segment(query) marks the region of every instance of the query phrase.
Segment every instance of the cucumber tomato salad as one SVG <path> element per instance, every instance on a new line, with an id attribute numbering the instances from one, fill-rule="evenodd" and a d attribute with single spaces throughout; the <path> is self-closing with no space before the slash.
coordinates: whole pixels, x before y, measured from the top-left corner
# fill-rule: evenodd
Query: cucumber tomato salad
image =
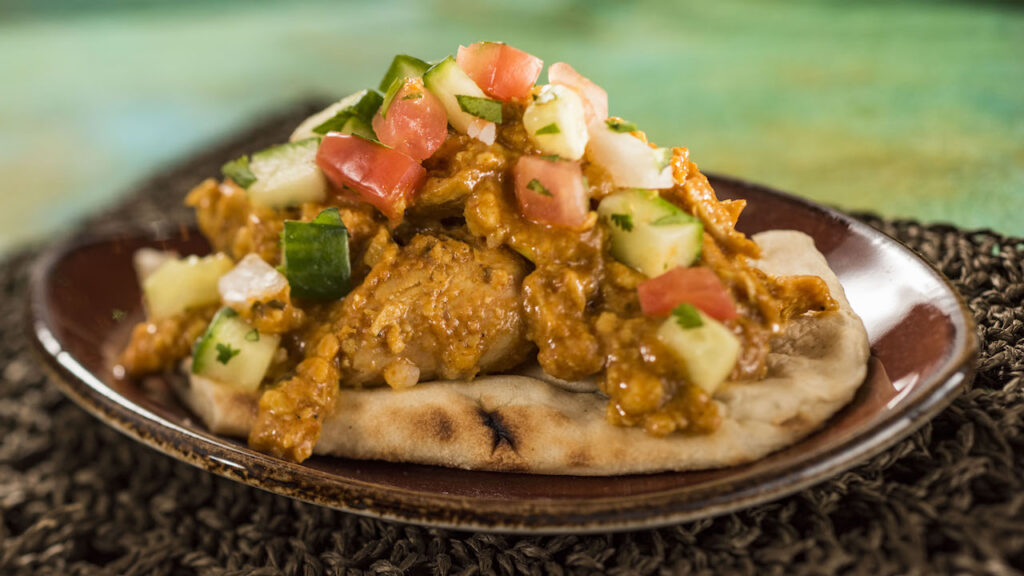
<path id="1" fill-rule="evenodd" d="M 538 363 L 546 375 L 560 380 L 596 379 L 606 399 L 609 425 L 641 427 L 653 435 L 711 433 L 721 420 L 711 396 L 725 380 L 762 378 L 770 340 L 794 315 L 836 309 L 825 284 L 816 277 L 770 277 L 751 266 L 759 247 L 734 228 L 745 202 L 719 200 L 685 148 L 657 147 L 630 121 L 610 115 L 607 91 L 563 61 L 546 66 L 538 57 L 500 42 L 477 42 L 434 62 L 407 55 L 396 55 L 377 86 L 344 97 L 297 125 L 288 141 L 225 163 L 221 180 L 203 181 L 186 199 L 214 252 L 205 257 L 146 253 L 137 255 L 147 313 L 120 360 L 130 377 L 181 367 L 226 387 L 259 396 L 258 414 L 248 440 L 258 449 L 297 461 L 308 458 L 341 388 L 385 385 L 400 389 L 435 380 L 463 380 Z"/>

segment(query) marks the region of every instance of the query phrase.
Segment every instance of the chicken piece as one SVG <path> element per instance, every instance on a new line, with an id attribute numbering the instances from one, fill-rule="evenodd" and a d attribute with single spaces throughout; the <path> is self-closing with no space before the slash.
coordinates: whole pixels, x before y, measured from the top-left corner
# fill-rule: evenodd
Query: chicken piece
<path id="1" fill-rule="evenodd" d="M 523 260 L 504 248 L 493 249 L 443 235 L 417 234 L 408 244 L 375 265 L 363 283 L 345 298 L 334 330 L 340 342 L 341 385 L 358 386 L 385 383 L 397 388 L 412 386 L 421 380 L 471 378 L 478 374 L 505 370 L 520 364 L 532 349 L 527 339 L 522 307 L 521 284 L 526 272 Z"/>
<path id="2" fill-rule="evenodd" d="M 676 186 L 668 192 L 670 198 L 674 196 L 684 209 L 702 221 L 706 232 L 718 242 L 722 248 L 734 254 L 755 258 L 760 257 L 760 249 L 754 242 L 735 229 L 736 223 L 746 204 L 745 200 L 720 201 L 707 179 L 699 170 L 696 164 L 689 160 L 689 151 L 685 148 L 674 148 L 672 164 Z"/>
<path id="3" fill-rule="evenodd" d="M 703 242 L 701 261 L 713 270 L 730 290 L 739 303 L 747 304 L 760 314 L 765 326 L 773 333 L 779 333 L 787 321 L 806 312 L 821 312 L 838 310 L 838 304 L 831 296 L 827 285 L 821 278 L 810 276 L 776 277 L 768 275 L 756 268 L 743 256 L 728 256 L 711 235 L 706 233 Z"/>
<path id="4" fill-rule="evenodd" d="M 604 357 L 600 342 L 593 332 L 587 307 L 598 291 L 598 284 L 587 268 L 576 268 L 555 263 L 538 268 L 527 277 L 523 285 L 525 311 L 529 328 L 528 336 L 539 347 L 538 362 L 547 374 L 564 380 L 575 381 L 600 371 L 604 366 Z"/>
<path id="5" fill-rule="evenodd" d="M 473 138 L 463 135 L 451 135 L 433 156 L 423 163 L 428 172 L 428 178 L 416 195 L 415 203 L 409 207 L 409 215 L 418 218 L 439 218 L 462 215 L 466 199 L 482 181 L 497 179 L 512 167 L 512 158 L 499 146 L 489 146 Z"/>
<path id="6" fill-rule="evenodd" d="M 127 375 L 133 378 L 173 369 L 180 361 L 189 355 L 196 341 L 206 330 L 218 307 L 214 305 L 189 310 L 173 316 L 154 321 L 146 321 L 135 326 L 132 332 L 130 343 L 122 353 L 118 361 L 125 369 Z"/>
<path id="7" fill-rule="evenodd" d="M 186 205 L 195 208 L 198 226 L 215 251 L 227 253 L 237 260 L 250 253 L 254 253 L 273 266 L 280 262 L 279 240 L 287 213 L 252 206 L 244 189 L 228 179 L 219 184 L 214 179 L 208 179 L 192 190 L 186 198 Z"/>

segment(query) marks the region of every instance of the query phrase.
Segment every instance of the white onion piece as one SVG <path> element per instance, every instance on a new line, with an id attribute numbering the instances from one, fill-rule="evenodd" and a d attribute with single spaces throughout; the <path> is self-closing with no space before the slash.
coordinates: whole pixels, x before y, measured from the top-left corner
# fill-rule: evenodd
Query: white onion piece
<path id="1" fill-rule="evenodd" d="M 618 187 L 628 188 L 661 189 L 671 188 L 674 184 L 671 164 L 663 162 L 660 156 L 664 151 L 657 151 L 638 138 L 628 133 L 618 133 L 609 128 L 605 122 L 594 122 L 589 126 L 590 138 L 587 150 L 587 156 L 590 161 L 601 166 L 607 170 Z"/>
<path id="2" fill-rule="evenodd" d="M 496 124 L 477 118 L 470 122 L 466 130 L 467 135 L 480 141 L 485 144 L 490 145 L 494 143 L 496 136 Z"/>
<path id="3" fill-rule="evenodd" d="M 272 267 L 255 254 L 249 254 L 244 258 L 229 272 L 220 278 L 218 286 L 222 301 L 226 306 L 244 306 L 251 302 L 272 300 L 288 287 L 286 278 L 279 271 Z"/>
<path id="4" fill-rule="evenodd" d="M 179 258 L 179 254 L 174 251 L 164 251 L 151 248 L 141 248 L 134 253 L 133 258 L 133 265 L 140 285 L 168 260 L 175 260 Z"/>

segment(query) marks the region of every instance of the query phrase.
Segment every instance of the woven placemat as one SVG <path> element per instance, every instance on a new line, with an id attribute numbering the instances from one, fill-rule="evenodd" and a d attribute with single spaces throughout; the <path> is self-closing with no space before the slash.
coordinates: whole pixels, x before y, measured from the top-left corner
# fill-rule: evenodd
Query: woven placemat
<path id="1" fill-rule="evenodd" d="M 0 269 L 0 574 L 256 574 L 717 574 L 1018 574 L 1024 563 L 1024 240 L 945 227 L 862 218 L 917 250 L 957 284 L 977 318 L 983 353 L 974 385 L 928 425 L 888 451 L 850 471 L 789 498 L 725 516 L 644 532 L 591 536 L 518 537 L 433 530 L 366 519 L 297 502 L 228 481 L 185 465 L 121 436 L 73 405 L 45 378 L 29 352 L 22 319 L 28 269 L 37 251 L 30 249 L 11 255 Z M 223 160 L 285 138 L 289 129 L 314 108 L 303 104 L 260 123 L 256 129 L 154 178 L 124 202 L 85 224 L 93 229 L 135 221 L 188 217 L 179 200 L 200 176 L 214 174 Z"/>

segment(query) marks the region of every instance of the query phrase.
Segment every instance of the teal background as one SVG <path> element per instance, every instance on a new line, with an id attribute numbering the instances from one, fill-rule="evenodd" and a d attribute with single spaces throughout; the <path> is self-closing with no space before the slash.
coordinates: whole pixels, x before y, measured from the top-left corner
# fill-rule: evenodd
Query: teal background
<path id="1" fill-rule="evenodd" d="M 552 62 L 564 59 L 608 90 L 612 113 L 637 122 L 658 144 L 687 146 L 704 170 L 739 176 L 839 206 L 1024 235 L 1024 12 L 1014 3 L 733 0 L 693 3 L 661 1 L 520 1 L 466 0 L 341 2 L 218 2 L 114 1 L 0 2 L 0 250 L 63 228 L 83 214 L 104 206 L 152 171 L 225 136 L 284 103 L 312 95 L 337 96 L 376 83 L 396 51 L 435 59 L 480 39 L 503 40 Z"/>

